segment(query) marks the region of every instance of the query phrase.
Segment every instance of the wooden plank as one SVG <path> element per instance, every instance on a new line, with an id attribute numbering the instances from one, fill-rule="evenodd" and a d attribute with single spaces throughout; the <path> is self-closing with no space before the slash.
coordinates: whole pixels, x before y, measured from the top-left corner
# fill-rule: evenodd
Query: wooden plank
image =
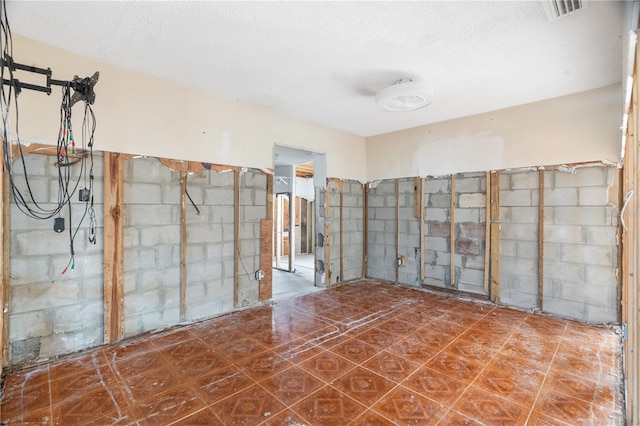
<path id="1" fill-rule="evenodd" d="M 400 257 L 399 248 L 399 209 L 399 180 L 397 177 L 395 180 L 395 234 L 395 281 L 397 285 L 399 282 L 399 267 L 400 269 L 399 261 Z"/>
<path id="2" fill-rule="evenodd" d="M 123 206 L 124 184 L 124 159 L 117 153 L 104 152 L 104 265 L 104 342 L 108 344 L 116 342 L 124 338 L 124 228 L 124 211 Z"/>
<path id="3" fill-rule="evenodd" d="M 484 272 L 484 277 L 483 288 L 485 293 L 488 294 L 489 292 L 489 278 L 490 244 L 490 216 L 489 212 L 490 208 L 490 189 L 491 173 L 487 170 L 486 175 L 485 192 L 486 196 L 485 209 L 485 249 Z"/>
<path id="4" fill-rule="evenodd" d="M 367 276 L 368 268 L 368 203 L 369 185 L 364 183 L 363 188 L 363 253 L 362 272 L 361 274 L 363 278 Z"/>
<path id="5" fill-rule="evenodd" d="M 324 199 L 325 197 L 324 209 L 324 213 L 325 221 L 326 221 L 331 217 L 330 202 L 330 187 L 329 185 L 325 188 Z"/>
<path id="6" fill-rule="evenodd" d="M 490 219 L 491 223 L 490 236 L 491 240 L 490 245 L 491 249 L 490 260 L 490 300 L 499 304 L 500 280 L 500 222 L 499 209 L 500 205 L 499 198 L 499 186 L 500 172 L 496 171 L 491 173 L 490 186 Z"/>
<path id="7" fill-rule="evenodd" d="M 2 191 L 2 200 L 0 200 L 0 210 L 2 217 L 0 224 L 0 248 L 2 254 L 0 258 L 0 272 L 2 275 L 0 279 L 0 306 L 4 310 L 0 318 L 0 372 L 4 366 L 8 365 L 9 357 L 9 322 L 10 316 L 9 303 L 10 271 L 10 203 L 11 197 L 9 179 L 3 160 L 0 175 L 0 187 Z M 4 158 L 3 143 L 0 146 L 0 155 Z"/>
<path id="8" fill-rule="evenodd" d="M 339 222 L 340 229 L 339 232 L 340 266 L 340 277 L 339 281 L 344 281 L 344 252 L 343 247 L 344 249 L 343 228 L 343 193 L 341 190 L 339 195 L 340 199 L 340 204 L 339 211 L 340 215 Z"/>
<path id="9" fill-rule="evenodd" d="M 453 289 L 457 287 L 455 277 L 455 250 L 456 232 L 455 217 L 456 195 L 456 175 L 452 173 L 451 178 L 451 193 L 450 216 L 450 285 Z"/>
<path id="10" fill-rule="evenodd" d="M 420 191 L 421 189 L 421 181 L 422 181 L 420 177 L 415 177 L 414 180 L 414 218 L 418 219 L 421 218 L 420 208 L 421 204 L 421 200 L 423 196 Z"/>
<path id="11" fill-rule="evenodd" d="M 186 255 L 187 233 L 186 221 L 187 191 L 187 179 L 188 173 L 186 169 L 181 171 L 181 176 L 180 180 L 181 190 L 180 199 L 181 203 L 180 214 L 180 315 L 181 321 L 185 321 L 186 317 L 186 288 L 187 284 L 186 267 Z"/>
<path id="12" fill-rule="evenodd" d="M 271 173 L 267 175 L 266 192 L 266 218 L 273 221 L 274 217 L 274 210 L 273 206 L 274 202 L 274 177 Z"/>
<path id="13" fill-rule="evenodd" d="M 331 284 L 331 266 L 330 268 L 331 254 L 330 252 L 331 248 L 330 237 L 331 227 L 329 222 L 325 220 L 324 229 L 324 233 L 325 237 L 324 240 L 324 246 L 325 252 L 324 250 L 325 276 L 325 283 L 327 286 Z"/>
<path id="14" fill-rule="evenodd" d="M 543 266 L 544 244 L 544 176 L 544 170 L 539 170 L 539 186 L 538 231 L 538 297 L 537 305 L 539 310 L 543 311 L 543 292 L 544 270 Z"/>
<path id="15" fill-rule="evenodd" d="M 425 277 L 425 211 L 425 196 L 426 178 L 421 178 L 420 181 L 420 247 L 420 284 L 423 284 Z"/>
<path id="16" fill-rule="evenodd" d="M 262 219 L 260 222 L 260 269 L 264 275 L 259 284 L 259 297 L 261 301 L 272 299 L 272 261 L 273 257 L 272 253 L 273 241 L 273 223 L 272 219 Z"/>
<path id="17" fill-rule="evenodd" d="M 240 184 L 240 175 L 239 170 L 234 170 L 234 304 L 236 308 L 242 307 L 241 306 L 239 291 L 239 260 L 240 253 L 239 228 L 240 216 L 239 212 Z"/>

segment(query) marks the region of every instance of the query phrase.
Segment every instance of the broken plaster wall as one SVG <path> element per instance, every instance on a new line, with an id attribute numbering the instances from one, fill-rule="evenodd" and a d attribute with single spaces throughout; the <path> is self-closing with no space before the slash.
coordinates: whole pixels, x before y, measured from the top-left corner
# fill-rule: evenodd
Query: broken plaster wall
<path id="1" fill-rule="evenodd" d="M 172 171 L 155 158 L 136 158 L 125 160 L 124 175 L 124 323 L 125 338 L 148 331 L 176 324 L 180 319 L 180 172 Z"/>
<path id="2" fill-rule="evenodd" d="M 213 169 L 189 175 L 187 179 L 187 191 L 200 211 L 200 215 L 187 199 L 186 221 L 187 227 L 186 252 L 186 319 L 190 321 L 206 318 L 222 313 L 232 311 L 234 307 L 234 172 L 219 173 Z"/>
<path id="3" fill-rule="evenodd" d="M 74 244 L 75 254 L 75 264 L 73 269 L 69 268 L 65 274 L 61 274 L 70 259 L 70 243 L 68 230 L 70 225 L 77 226 L 85 210 L 85 204 L 79 202 L 77 193 L 72 200 L 71 224 L 67 207 L 60 212 L 65 221 L 65 231 L 59 234 L 53 231 L 53 219 L 43 220 L 32 219 L 23 214 L 11 199 L 11 272 L 9 286 L 9 364 L 14 365 L 32 362 L 102 344 L 103 340 L 103 204 L 103 162 L 101 153 L 94 153 L 94 205 L 97 224 L 97 240 L 95 245 L 88 242 L 89 222 L 86 217 L 77 233 Z M 47 208 L 53 208 L 57 202 L 58 186 L 58 168 L 54 167 L 55 157 L 37 154 L 26 154 L 25 159 L 31 187 L 37 202 Z M 20 188 L 25 188 L 20 160 L 14 163 L 15 179 Z M 78 176 L 79 164 L 69 168 L 72 180 Z"/>

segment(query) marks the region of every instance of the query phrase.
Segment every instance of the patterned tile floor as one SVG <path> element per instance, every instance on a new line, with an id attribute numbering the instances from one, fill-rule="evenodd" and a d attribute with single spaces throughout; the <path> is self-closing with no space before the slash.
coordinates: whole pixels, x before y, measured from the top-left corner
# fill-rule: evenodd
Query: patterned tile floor
<path id="1" fill-rule="evenodd" d="M 5 381 L 0 418 L 10 424 L 79 425 L 393 425 L 623 425 L 620 380 L 620 337 L 610 330 L 381 283 L 365 282 L 344 286 L 221 317 L 198 324 L 126 342 L 9 375 Z"/>

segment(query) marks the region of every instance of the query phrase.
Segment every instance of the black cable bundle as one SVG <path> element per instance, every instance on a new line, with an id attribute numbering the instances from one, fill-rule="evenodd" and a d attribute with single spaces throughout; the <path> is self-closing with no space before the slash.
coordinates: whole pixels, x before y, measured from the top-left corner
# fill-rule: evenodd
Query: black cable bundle
<path id="1" fill-rule="evenodd" d="M 58 171 L 58 183 L 57 200 L 53 206 L 45 206 L 43 202 L 38 202 L 34 196 L 29 179 L 29 175 L 25 161 L 19 131 L 19 111 L 17 99 L 18 91 L 13 69 L 3 64 L 0 68 L 0 81 L 2 85 L 0 96 L 0 106 L 2 110 L 2 133 L 4 157 L 4 167 L 7 172 L 12 195 L 17 208 L 29 217 L 40 220 L 47 220 L 61 215 L 62 210 L 66 206 L 68 210 L 69 223 L 70 257 L 69 262 L 61 273 L 65 274 L 70 265 L 73 270 L 75 257 L 74 242 L 80 227 L 88 214 L 90 222 L 89 229 L 89 242 L 96 244 L 96 222 L 94 209 L 93 186 L 93 145 L 96 122 L 95 116 L 89 103 L 85 100 L 81 148 L 80 152 L 76 152 L 76 147 L 71 120 L 72 116 L 71 86 L 70 82 L 62 87 L 62 100 L 60 108 L 60 122 L 56 150 L 56 164 Z M 0 53 L 3 59 L 13 57 L 13 49 L 11 32 L 8 20 L 5 0 L 0 0 Z M 73 228 L 71 200 L 84 179 L 84 189 L 89 195 L 85 201 L 85 210 L 75 229 Z M 15 145 L 19 154 L 15 160 L 19 164 L 24 182 L 24 188 L 19 187 L 14 174 L 14 162 L 10 131 L 11 106 L 15 109 Z M 80 170 L 76 179 L 72 179 L 70 166 L 80 162 Z"/>

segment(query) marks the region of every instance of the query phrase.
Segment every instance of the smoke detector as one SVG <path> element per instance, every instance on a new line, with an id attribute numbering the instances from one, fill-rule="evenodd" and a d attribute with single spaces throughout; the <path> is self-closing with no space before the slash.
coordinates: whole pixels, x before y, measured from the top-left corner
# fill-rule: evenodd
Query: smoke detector
<path id="1" fill-rule="evenodd" d="M 401 79 L 394 84 L 383 89 L 376 95 L 376 106 L 383 111 L 404 112 L 414 111 L 428 106 L 433 100 L 433 90 L 429 85 L 419 82 L 414 82 L 410 79 Z"/>

